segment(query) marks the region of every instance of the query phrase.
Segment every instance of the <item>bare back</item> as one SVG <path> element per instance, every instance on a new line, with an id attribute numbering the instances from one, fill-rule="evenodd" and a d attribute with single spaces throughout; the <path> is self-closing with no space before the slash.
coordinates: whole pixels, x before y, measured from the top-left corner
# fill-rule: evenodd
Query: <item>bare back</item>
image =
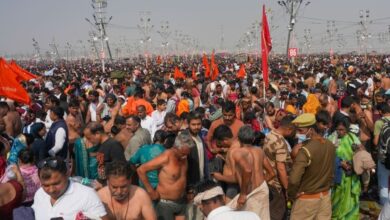
<path id="1" fill-rule="evenodd" d="M 167 150 L 162 154 L 167 154 L 168 158 L 168 162 L 162 166 L 159 172 L 159 183 L 157 187 L 157 191 L 160 195 L 160 199 L 174 200 L 178 200 L 182 198 L 185 192 L 186 182 L 186 175 L 188 167 L 187 159 L 181 159 L 180 161 L 172 150 Z"/>
<path id="2" fill-rule="evenodd" d="M 237 149 L 233 152 L 236 156 L 232 158 L 232 169 L 241 189 L 242 185 L 242 169 L 240 163 L 245 162 L 251 167 L 251 172 L 250 187 L 249 185 L 250 191 L 255 189 L 261 185 L 264 181 L 264 175 L 263 166 L 264 154 L 262 149 L 253 147 L 242 147 Z"/>
<path id="3" fill-rule="evenodd" d="M 129 142 L 129 141 L 133 135 L 133 134 L 126 129 L 122 129 L 114 138 L 116 140 L 121 143 L 121 144 L 124 150 L 126 148 Z"/>
<path id="4" fill-rule="evenodd" d="M 22 123 L 21 118 L 19 113 L 15 111 L 9 111 L 4 118 L 4 121 L 6 125 L 6 131 L 9 136 L 15 137 L 22 133 Z"/>

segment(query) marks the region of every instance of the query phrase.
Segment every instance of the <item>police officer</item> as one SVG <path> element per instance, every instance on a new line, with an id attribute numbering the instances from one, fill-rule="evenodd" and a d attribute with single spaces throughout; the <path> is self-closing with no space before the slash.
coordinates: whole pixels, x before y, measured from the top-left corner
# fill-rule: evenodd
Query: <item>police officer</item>
<path id="1" fill-rule="evenodd" d="M 293 205 L 291 213 L 291 220 L 312 219 L 323 219 L 330 220 L 332 211 L 330 192 L 331 185 L 333 181 L 335 158 L 335 146 L 330 142 L 317 133 L 315 114 L 306 113 L 297 117 L 292 123 L 296 125 L 297 129 L 297 134 L 298 140 L 302 143 L 295 146 L 298 150 L 290 172 L 287 192 L 289 199 L 293 201 Z"/>

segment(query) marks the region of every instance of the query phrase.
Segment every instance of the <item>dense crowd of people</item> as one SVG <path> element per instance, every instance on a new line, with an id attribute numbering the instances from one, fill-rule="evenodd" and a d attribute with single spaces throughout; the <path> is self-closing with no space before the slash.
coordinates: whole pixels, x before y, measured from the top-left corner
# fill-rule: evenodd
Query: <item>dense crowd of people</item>
<path id="1" fill-rule="evenodd" d="M 389 185 L 390 169 L 390 58 L 378 55 L 366 57 L 347 55 L 331 57 L 319 55 L 298 58 L 292 64 L 277 56 L 271 57 L 269 85 L 265 85 L 257 58 L 250 56 L 246 59 L 226 54 L 216 55 L 216 65 L 211 78 L 200 56 L 188 57 L 138 58 L 108 63 L 106 73 L 101 72 L 99 64 L 89 60 L 53 63 L 48 62 L 18 61 L 20 65 L 39 77 L 22 84 L 32 100 L 28 106 L 3 97 L 0 106 L 0 219 L 70 219 L 163 219 L 167 220 L 234 219 L 260 220 L 307 219 L 360 219 L 362 208 L 359 202 L 366 200 L 377 202 L 383 207 L 379 219 L 390 219 Z M 44 76 L 43 71 L 56 67 L 53 76 Z M 245 77 L 236 75 L 241 67 L 245 67 Z M 175 68 L 183 72 L 186 77 L 176 77 Z M 372 218 L 379 218 L 370 212 Z"/>

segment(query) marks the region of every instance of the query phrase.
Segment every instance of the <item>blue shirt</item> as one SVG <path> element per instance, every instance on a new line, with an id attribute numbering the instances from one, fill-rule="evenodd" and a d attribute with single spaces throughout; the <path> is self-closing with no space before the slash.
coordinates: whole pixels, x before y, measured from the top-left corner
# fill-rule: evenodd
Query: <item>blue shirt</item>
<path id="1" fill-rule="evenodd" d="M 161 154 L 165 151 L 165 148 L 160 144 L 152 144 L 148 145 L 144 145 L 139 148 L 136 152 L 130 159 L 129 162 L 134 165 L 139 164 L 143 164 L 155 158 Z M 147 172 L 147 176 L 149 181 L 153 188 L 156 188 L 158 184 L 158 170 L 155 170 Z M 140 186 L 144 188 L 145 188 L 141 181 L 139 181 Z"/>

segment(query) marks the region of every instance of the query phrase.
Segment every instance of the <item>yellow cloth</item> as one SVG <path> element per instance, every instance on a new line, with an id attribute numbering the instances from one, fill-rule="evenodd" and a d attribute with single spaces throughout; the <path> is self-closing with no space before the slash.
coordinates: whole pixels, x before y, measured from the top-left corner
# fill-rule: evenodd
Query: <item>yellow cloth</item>
<path id="1" fill-rule="evenodd" d="M 319 107 L 320 107 L 320 103 L 317 97 L 313 94 L 309 94 L 307 98 L 307 100 L 305 104 L 304 104 L 302 108 L 304 113 L 309 113 L 316 114 Z"/>
<path id="2" fill-rule="evenodd" d="M 298 114 L 297 113 L 297 112 L 296 108 L 292 105 L 287 105 L 285 109 L 286 111 L 294 115 Z"/>

